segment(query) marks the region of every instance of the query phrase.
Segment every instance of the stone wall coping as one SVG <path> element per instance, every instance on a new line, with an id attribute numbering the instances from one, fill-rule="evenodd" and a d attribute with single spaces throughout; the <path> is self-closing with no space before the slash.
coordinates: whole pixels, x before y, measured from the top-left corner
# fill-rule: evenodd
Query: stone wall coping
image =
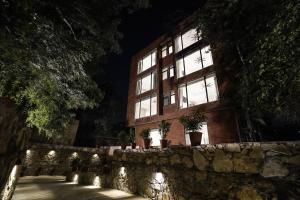
<path id="1" fill-rule="evenodd" d="M 47 144 L 38 143 L 31 145 L 29 149 L 40 149 L 45 148 L 45 149 L 62 150 L 67 150 L 83 152 L 101 153 L 105 153 L 107 149 L 108 148 L 97 148 L 81 147 L 69 146 L 61 145 Z"/>

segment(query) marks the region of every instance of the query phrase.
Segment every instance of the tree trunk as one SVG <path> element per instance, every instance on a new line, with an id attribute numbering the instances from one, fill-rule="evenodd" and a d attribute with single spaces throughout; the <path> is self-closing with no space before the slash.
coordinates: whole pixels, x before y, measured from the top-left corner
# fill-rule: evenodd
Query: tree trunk
<path id="1" fill-rule="evenodd" d="M 0 199 L 3 199 L 2 194 L 3 196 L 3 191 L 13 168 L 17 163 L 19 161 L 24 157 L 27 146 L 29 141 L 30 131 L 25 125 L 25 121 L 21 114 L 17 111 L 15 105 L 7 98 L 0 97 L 0 170 Z"/>

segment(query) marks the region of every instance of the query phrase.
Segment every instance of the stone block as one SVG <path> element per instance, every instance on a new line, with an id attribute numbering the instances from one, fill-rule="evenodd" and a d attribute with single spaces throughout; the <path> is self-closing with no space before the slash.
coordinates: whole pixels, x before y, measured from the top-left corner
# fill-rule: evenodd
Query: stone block
<path id="1" fill-rule="evenodd" d="M 287 169 L 279 159 L 269 159 L 264 163 L 263 167 L 263 171 L 262 169 L 261 175 L 264 177 L 284 177 L 288 175 L 289 173 L 288 169 Z"/>
<path id="2" fill-rule="evenodd" d="M 184 156 L 182 160 L 182 164 L 183 163 L 185 167 L 190 168 L 194 167 L 193 166 L 193 163 L 191 159 L 189 157 L 185 156 Z"/>
<path id="3" fill-rule="evenodd" d="M 174 154 L 176 155 L 172 155 L 170 158 L 170 161 L 171 165 L 180 164 L 181 163 L 181 159 L 179 155 L 178 154 Z"/>
<path id="4" fill-rule="evenodd" d="M 259 194 L 258 193 L 254 187 L 250 186 L 242 186 L 240 190 L 237 193 L 237 199 L 240 200 L 263 200 L 263 197 Z"/>
<path id="5" fill-rule="evenodd" d="M 193 159 L 195 167 L 199 170 L 205 170 L 207 167 L 209 163 L 206 159 L 198 150 L 194 150 L 193 153 Z"/>
<path id="6" fill-rule="evenodd" d="M 229 154 L 224 153 L 224 151 L 219 150 L 215 152 L 215 154 L 213 162 L 213 169 L 217 172 L 231 172 L 233 171 L 233 167 L 232 156 Z"/>

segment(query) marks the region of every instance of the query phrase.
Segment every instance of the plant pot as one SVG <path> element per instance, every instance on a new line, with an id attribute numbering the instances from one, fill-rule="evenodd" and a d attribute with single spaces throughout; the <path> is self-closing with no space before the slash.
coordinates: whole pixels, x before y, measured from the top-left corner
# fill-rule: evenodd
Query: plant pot
<path id="1" fill-rule="evenodd" d="M 161 141 L 160 139 L 161 148 L 167 148 L 168 144 L 168 140 L 164 139 L 162 139 Z"/>
<path id="2" fill-rule="evenodd" d="M 200 132 L 191 132 L 189 133 L 191 144 L 191 146 L 194 146 L 201 145 L 202 133 Z"/>
<path id="3" fill-rule="evenodd" d="M 132 149 L 136 149 L 136 143 L 134 141 L 132 144 L 131 142 L 131 147 Z"/>
<path id="4" fill-rule="evenodd" d="M 149 149 L 150 147 L 151 139 L 149 138 L 145 138 L 143 139 L 144 143 L 144 147 L 145 149 Z"/>
<path id="5" fill-rule="evenodd" d="M 124 150 L 126 149 L 126 144 L 121 144 L 121 149 Z"/>

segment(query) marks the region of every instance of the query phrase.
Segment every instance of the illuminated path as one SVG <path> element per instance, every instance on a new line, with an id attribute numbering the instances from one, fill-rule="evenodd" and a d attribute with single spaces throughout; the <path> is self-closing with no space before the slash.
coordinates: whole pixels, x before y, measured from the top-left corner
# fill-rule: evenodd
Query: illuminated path
<path id="1" fill-rule="evenodd" d="M 74 184 L 64 182 L 64 177 L 58 177 L 41 176 L 37 177 L 24 177 L 20 179 L 17 185 L 13 198 L 13 200 L 145 200 L 145 198 L 135 196 L 118 190 L 110 189 L 102 189 L 91 186 L 81 186 Z"/>

